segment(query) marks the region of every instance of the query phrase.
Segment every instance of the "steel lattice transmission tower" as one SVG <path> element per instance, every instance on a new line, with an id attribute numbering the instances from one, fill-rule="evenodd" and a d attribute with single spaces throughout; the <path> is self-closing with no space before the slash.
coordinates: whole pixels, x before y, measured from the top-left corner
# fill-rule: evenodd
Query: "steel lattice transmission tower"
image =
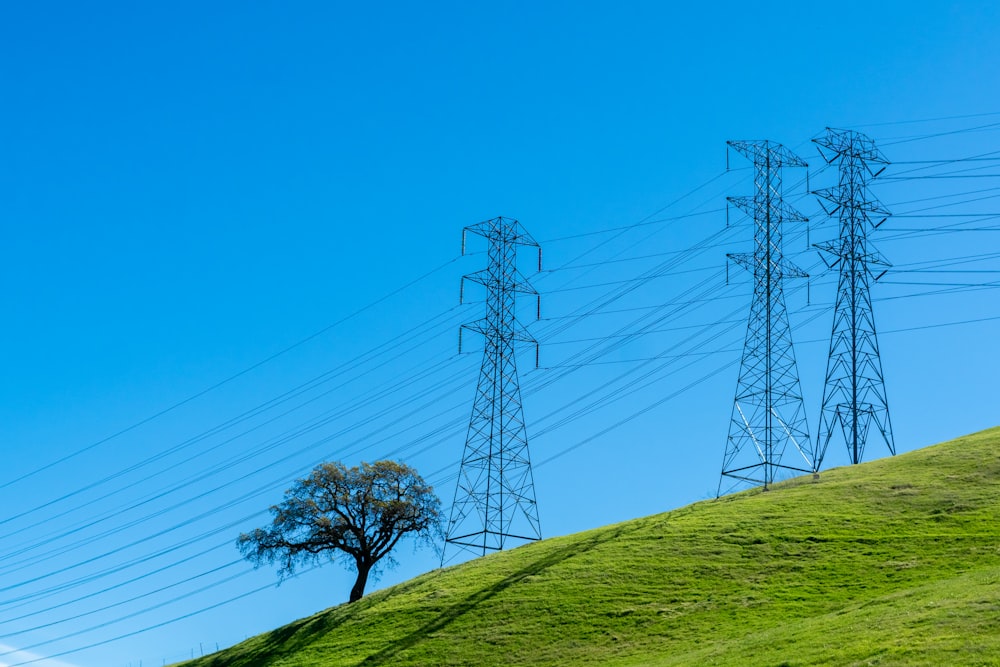
<path id="1" fill-rule="evenodd" d="M 872 424 L 892 455 L 895 451 L 869 287 L 879 276 L 873 276 L 872 266 L 889 268 L 889 263 L 869 243 L 868 234 L 884 222 L 890 214 L 869 191 L 869 183 L 884 170 L 889 161 L 877 150 L 873 140 L 859 132 L 827 129 L 826 137 L 814 140 L 827 163 L 839 163 L 839 182 L 837 186 L 816 191 L 828 215 L 839 217 L 840 234 L 837 240 L 815 245 L 835 258 L 829 268 L 839 267 L 839 278 L 831 341 L 817 441 L 816 471 L 820 467 L 831 439 L 839 432 L 844 438 L 852 463 L 860 463 Z"/>
<path id="2" fill-rule="evenodd" d="M 498 217 L 464 228 L 463 233 L 463 255 L 466 233 L 484 236 L 488 242 L 489 268 L 463 277 L 462 284 L 468 279 L 486 287 L 486 317 L 460 328 L 459 347 L 461 351 L 461 329 L 467 329 L 485 336 L 485 349 L 445 542 L 484 555 L 487 551 L 504 549 L 510 540 L 529 541 L 541 539 L 541 534 L 515 357 L 515 343 L 535 344 L 537 361 L 537 343 L 517 320 L 515 314 L 516 294 L 538 294 L 516 268 L 516 249 L 518 245 L 538 247 L 538 263 L 541 270 L 541 248 L 516 219 Z"/>
<path id="3" fill-rule="evenodd" d="M 782 471 L 807 473 L 813 471 L 813 459 L 783 290 L 783 280 L 787 277 L 807 277 L 806 273 L 784 258 L 782 251 L 782 222 L 807 220 L 782 200 L 782 167 L 808 167 L 805 162 L 778 143 L 763 141 L 728 141 L 728 145 L 753 163 L 755 194 L 750 197 L 732 197 L 727 200 L 748 214 L 754 222 L 754 253 L 728 255 L 729 259 L 753 272 L 753 296 L 718 493 L 723 494 L 723 480 L 730 478 L 735 486 L 747 483 L 768 488 Z M 794 451 L 792 462 L 786 462 L 784 456 L 790 443 Z"/>

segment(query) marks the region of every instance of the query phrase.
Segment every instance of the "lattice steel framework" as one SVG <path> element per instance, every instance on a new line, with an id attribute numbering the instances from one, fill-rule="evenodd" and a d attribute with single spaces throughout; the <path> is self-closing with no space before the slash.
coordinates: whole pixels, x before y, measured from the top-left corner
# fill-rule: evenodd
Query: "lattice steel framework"
<path id="1" fill-rule="evenodd" d="M 731 260 L 753 272 L 754 290 L 718 493 L 723 494 L 723 484 L 729 477 L 730 489 L 745 484 L 769 486 L 783 473 L 813 472 L 813 458 L 783 290 L 783 280 L 787 277 L 807 277 L 806 273 L 784 258 L 782 252 L 782 222 L 807 220 L 782 200 L 782 167 L 808 167 L 805 162 L 778 143 L 763 141 L 728 141 L 728 145 L 753 163 L 755 194 L 749 197 L 731 197 L 727 200 L 749 215 L 754 221 L 754 253 L 727 255 Z M 784 456 L 789 443 L 794 448 L 794 460 L 786 463 Z"/>
<path id="2" fill-rule="evenodd" d="M 872 266 L 889 268 L 889 262 L 869 244 L 868 235 L 888 218 L 889 213 L 869 190 L 869 183 L 884 170 L 889 161 L 877 150 L 873 140 L 856 131 L 827 129 L 825 137 L 814 140 L 826 163 L 838 163 L 839 181 L 838 186 L 815 191 L 828 215 L 839 217 L 840 234 L 837 240 L 815 245 L 835 258 L 830 267 L 839 267 L 839 280 L 817 442 L 816 471 L 820 466 L 832 438 L 838 433 L 843 436 L 852 463 L 859 463 L 862 459 L 872 425 L 892 455 L 895 450 L 870 293 L 870 284 L 876 280 Z"/>
<path id="3" fill-rule="evenodd" d="M 486 286 L 486 317 L 460 328 L 459 347 L 461 351 L 461 331 L 467 329 L 485 336 L 485 349 L 450 519 L 446 534 L 446 547 L 451 544 L 482 555 L 491 550 L 502 550 L 511 540 L 528 541 L 542 539 L 515 358 L 515 343 L 535 344 L 537 361 L 538 344 L 517 320 L 515 314 L 516 294 L 526 293 L 538 295 L 516 267 L 516 249 L 518 245 L 538 247 L 538 265 L 541 270 L 541 249 L 517 220 L 498 217 L 466 228 L 463 232 L 463 255 L 467 232 L 483 236 L 488 240 L 488 268 L 462 278 L 462 293 L 466 279 Z"/>

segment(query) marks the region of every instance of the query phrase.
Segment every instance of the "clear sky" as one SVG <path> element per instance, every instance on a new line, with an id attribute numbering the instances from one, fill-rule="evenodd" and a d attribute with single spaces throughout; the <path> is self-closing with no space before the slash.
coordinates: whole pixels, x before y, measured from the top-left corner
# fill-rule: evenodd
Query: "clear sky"
<path id="1" fill-rule="evenodd" d="M 0 284 L 2 291 L 0 414 L 0 662 L 93 667 L 159 665 L 213 650 L 346 600 L 353 575 L 334 563 L 274 587 L 275 572 L 239 562 L 235 536 L 267 521 L 266 508 L 317 461 L 402 458 L 427 476 L 449 506 L 480 360 L 474 345 L 457 355 L 458 324 L 481 317 L 481 293 L 458 306 L 458 277 L 483 267 L 482 244 L 460 258 L 461 228 L 496 215 L 516 217 L 544 245 L 544 272 L 531 278 L 542 296 L 542 322 L 527 303 L 519 312 L 541 344 L 540 368 L 528 349 L 519 361 L 543 534 L 559 535 L 663 511 L 715 495 L 751 293 L 748 276 L 734 267 L 725 283 L 726 252 L 750 251 L 750 227 L 735 214 L 726 228 L 725 197 L 753 192 L 747 163 L 733 155 L 726 173 L 726 139 L 772 139 L 809 160 L 812 188 L 833 183 L 810 142 L 828 126 L 854 128 L 873 136 L 893 163 L 874 190 L 895 214 L 872 239 L 896 267 L 872 291 L 897 446 L 903 452 L 997 424 L 1000 234 L 993 228 L 1000 213 L 1000 101 L 998 94 L 1000 7 L 991 2 L 700 3 L 618 2 L 409 3 L 265 2 L 40 2 L 2 4 L 0 20 Z M 788 301 L 811 433 L 817 423 L 835 283 L 810 245 L 836 234 L 798 173 L 787 172 L 787 199 L 812 221 L 786 228 L 786 252 L 813 276 L 788 285 Z M 405 547 L 375 586 L 389 585 L 436 567 L 435 554 Z M 829 466 L 847 462 L 839 449 L 828 454 Z M 866 458 L 887 454 L 873 443 Z"/>

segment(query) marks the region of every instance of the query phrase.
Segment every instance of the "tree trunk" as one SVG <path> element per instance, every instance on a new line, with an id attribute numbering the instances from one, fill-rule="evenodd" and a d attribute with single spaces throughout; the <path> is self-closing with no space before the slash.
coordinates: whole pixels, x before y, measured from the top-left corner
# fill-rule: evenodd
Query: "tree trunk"
<path id="1" fill-rule="evenodd" d="M 363 597 L 368 578 L 372 565 L 365 563 L 357 563 L 357 578 L 350 594 L 349 602 L 355 602 Z"/>

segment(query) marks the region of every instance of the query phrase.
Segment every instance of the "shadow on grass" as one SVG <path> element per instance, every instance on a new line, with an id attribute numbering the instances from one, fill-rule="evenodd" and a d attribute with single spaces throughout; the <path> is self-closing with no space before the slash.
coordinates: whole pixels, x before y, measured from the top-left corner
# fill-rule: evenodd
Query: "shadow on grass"
<path id="1" fill-rule="evenodd" d="M 353 603 L 346 603 L 304 619 L 299 620 L 250 640 L 250 644 L 243 654 L 239 645 L 215 655 L 207 656 L 185 664 L 194 667 L 269 667 L 277 659 L 291 655 L 311 644 L 314 640 L 335 630 L 342 625 L 355 619 L 374 604 L 379 604 L 387 591 L 381 591 Z M 395 586 L 391 589 L 392 594 L 404 593 L 416 586 L 418 582 L 413 581 Z"/>
<path id="2" fill-rule="evenodd" d="M 373 667 L 393 664 L 397 656 L 433 634 L 442 630 L 452 623 L 484 602 L 531 576 L 537 575 L 551 567 L 590 550 L 599 545 L 617 539 L 625 528 L 619 528 L 615 530 L 608 530 L 583 541 L 570 543 L 564 547 L 552 551 L 541 557 L 496 583 L 473 594 L 444 610 L 434 619 L 411 633 L 358 663 L 358 667 Z"/>

